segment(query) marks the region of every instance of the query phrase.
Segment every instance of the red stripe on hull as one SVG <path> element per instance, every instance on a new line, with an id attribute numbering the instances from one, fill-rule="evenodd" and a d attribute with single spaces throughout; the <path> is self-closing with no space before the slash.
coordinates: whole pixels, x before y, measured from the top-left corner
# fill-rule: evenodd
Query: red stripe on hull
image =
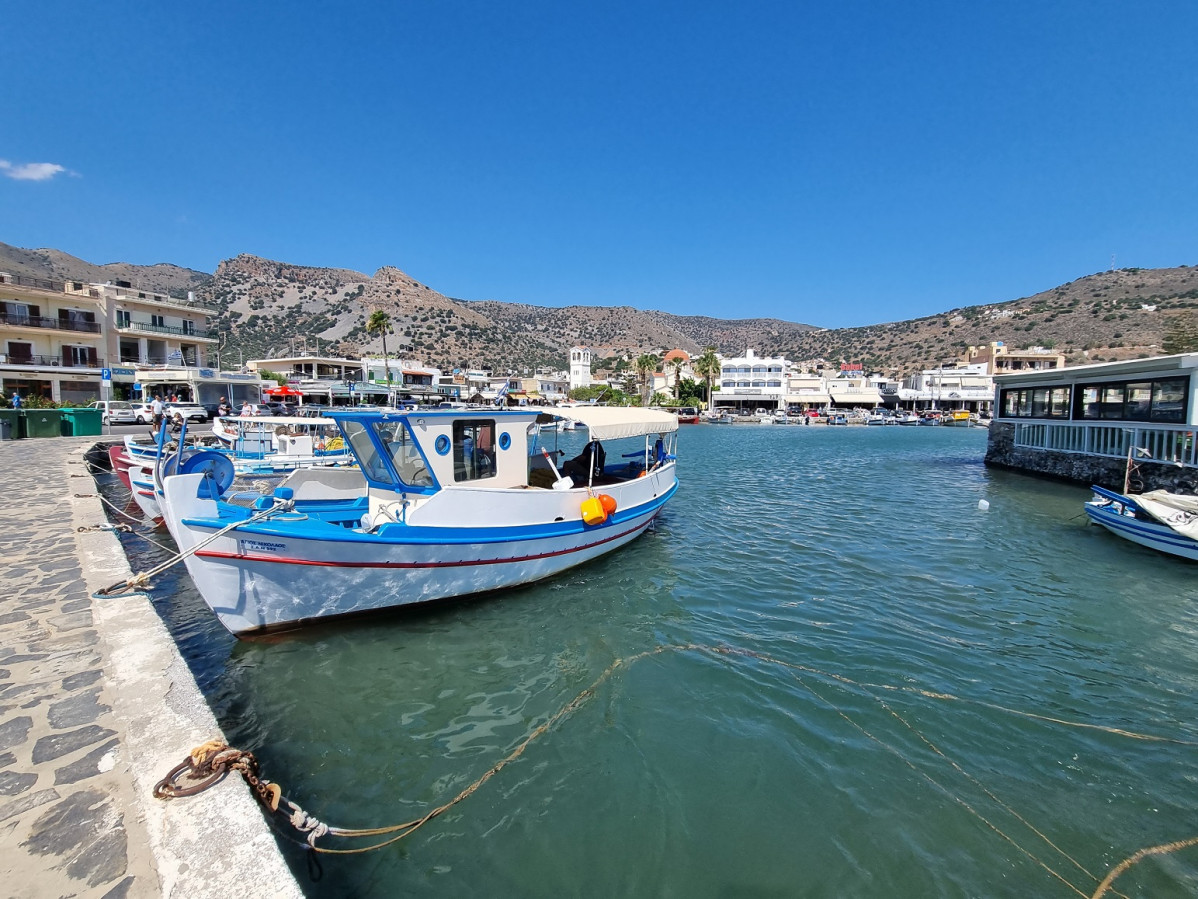
<path id="1" fill-rule="evenodd" d="M 236 554 L 202 550 L 195 553 L 196 557 L 325 567 L 418 569 L 429 568 L 444 568 L 525 562 L 583 551 L 624 537 L 648 526 L 652 518 L 642 524 L 599 541 L 567 549 L 523 556 L 448 562 L 357 562 L 321 561 L 258 555 Z"/>

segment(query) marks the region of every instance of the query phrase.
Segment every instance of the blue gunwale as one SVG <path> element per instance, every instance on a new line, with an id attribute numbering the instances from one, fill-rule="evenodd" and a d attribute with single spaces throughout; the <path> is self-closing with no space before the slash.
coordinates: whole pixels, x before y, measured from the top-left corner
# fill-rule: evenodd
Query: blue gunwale
<path id="1" fill-rule="evenodd" d="M 603 524 L 591 526 L 578 519 L 538 524 L 503 527 L 451 527 L 417 526 L 399 523 L 387 523 L 372 533 L 360 533 L 322 519 L 320 514 L 297 505 L 295 512 L 309 515 L 307 520 L 292 520 L 284 528 L 273 524 L 267 519 L 240 527 L 233 533 L 318 541 L 394 545 L 456 545 L 519 542 L 570 536 L 586 532 L 598 532 L 627 523 L 633 519 L 658 511 L 676 492 L 679 484 L 675 481 L 664 493 L 650 501 L 630 508 L 617 510 Z M 225 507 L 220 518 L 185 518 L 182 523 L 187 526 L 215 531 L 232 523 Z M 249 518 L 254 512 L 236 507 L 238 515 Z"/>

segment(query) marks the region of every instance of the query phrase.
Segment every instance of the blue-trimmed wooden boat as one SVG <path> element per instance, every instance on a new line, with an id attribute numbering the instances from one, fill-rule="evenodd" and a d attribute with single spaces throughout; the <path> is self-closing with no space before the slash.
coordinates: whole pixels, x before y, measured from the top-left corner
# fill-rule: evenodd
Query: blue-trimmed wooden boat
<path id="1" fill-rule="evenodd" d="M 677 489 L 675 442 L 678 420 L 672 413 L 652 410 L 583 406 L 553 411 L 588 428 L 591 441 L 633 440 L 640 449 L 632 454 L 587 451 L 559 468 L 556 459 L 538 447 L 538 409 L 457 409 L 418 411 L 329 411 L 359 465 L 357 470 L 300 469 L 289 476 L 271 497 L 259 497 L 247 506 L 228 496 L 215 453 L 211 471 L 202 461 L 189 460 L 190 472 L 161 477 L 160 507 L 201 595 L 227 629 L 238 635 L 296 626 L 302 622 L 485 592 L 544 579 L 625 545 L 644 531 Z"/>
<path id="2" fill-rule="evenodd" d="M 1091 486 L 1095 497 L 1084 505 L 1089 520 L 1134 543 L 1187 559 L 1198 561 L 1198 540 L 1189 534 L 1198 534 L 1198 498 L 1172 495 L 1161 491 L 1140 495 L 1125 495 L 1096 486 Z"/>

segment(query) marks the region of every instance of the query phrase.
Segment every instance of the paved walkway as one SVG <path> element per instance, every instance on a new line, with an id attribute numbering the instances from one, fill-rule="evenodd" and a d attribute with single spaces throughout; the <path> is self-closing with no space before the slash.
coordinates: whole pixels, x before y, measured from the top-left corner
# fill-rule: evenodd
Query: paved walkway
<path id="1" fill-rule="evenodd" d="M 195 745 L 222 735 L 168 634 L 144 596 L 94 601 L 91 593 L 130 574 L 118 541 L 111 532 L 93 529 L 106 521 L 82 454 L 97 438 L 57 438 L 0 442 L 0 467 L 7 475 L 0 504 L 0 817 L 0 893 L 10 897 L 301 896 L 244 784 L 235 776 L 197 798 L 165 802 L 151 798 L 152 786 Z"/>

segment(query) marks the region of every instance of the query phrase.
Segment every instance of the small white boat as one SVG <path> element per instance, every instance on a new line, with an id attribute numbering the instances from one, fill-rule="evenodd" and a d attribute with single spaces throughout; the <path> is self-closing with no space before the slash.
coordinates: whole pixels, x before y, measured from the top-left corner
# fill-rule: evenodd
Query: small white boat
<path id="1" fill-rule="evenodd" d="M 352 458 L 333 420 L 325 417 L 229 416 L 215 419 L 211 431 L 231 453 L 238 473 L 266 473 L 292 470 L 301 467 L 352 463 Z"/>
<path id="2" fill-rule="evenodd" d="M 1142 494 L 1125 495 L 1093 485 L 1094 497 L 1084 507 L 1089 520 L 1134 543 L 1194 561 L 1198 561 L 1198 497 L 1173 494 L 1160 490 Z"/>
<path id="3" fill-rule="evenodd" d="M 538 409 L 460 409 L 394 412 L 330 411 L 361 470 L 297 469 L 271 497 L 257 497 L 249 508 L 225 498 L 225 476 L 205 469 L 204 452 L 186 463 L 190 473 L 162 476 L 161 509 L 203 599 L 230 632 L 240 635 L 296 626 L 302 622 L 480 593 L 540 580 L 621 547 L 645 531 L 677 489 L 675 445 L 678 417 L 660 410 L 583 406 L 555 411 L 589 428 L 590 441 L 582 454 L 559 467 L 547 450 L 537 449 Z M 608 465 L 602 442 L 629 441 L 635 448 Z"/>

